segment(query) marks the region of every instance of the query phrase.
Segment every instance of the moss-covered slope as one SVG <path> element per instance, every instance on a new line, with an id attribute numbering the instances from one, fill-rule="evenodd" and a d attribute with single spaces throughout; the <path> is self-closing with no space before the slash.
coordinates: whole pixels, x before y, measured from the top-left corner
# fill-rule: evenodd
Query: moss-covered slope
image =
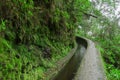
<path id="1" fill-rule="evenodd" d="M 83 2 L 84 4 L 84 0 L 80 1 L 68 0 L 60 0 L 62 1 L 56 0 L 0 0 L 0 80 L 39 80 L 43 78 L 43 73 L 49 68 L 54 66 L 53 64 L 62 57 L 65 56 L 68 51 L 74 46 L 73 41 L 74 43 L 74 39 L 75 29 L 76 29 L 75 24 L 77 19 L 75 9 L 77 10 L 77 6 L 73 5 L 81 1 L 81 5 L 82 6 L 79 6 L 81 10 L 85 10 L 86 7 L 82 5 Z"/>

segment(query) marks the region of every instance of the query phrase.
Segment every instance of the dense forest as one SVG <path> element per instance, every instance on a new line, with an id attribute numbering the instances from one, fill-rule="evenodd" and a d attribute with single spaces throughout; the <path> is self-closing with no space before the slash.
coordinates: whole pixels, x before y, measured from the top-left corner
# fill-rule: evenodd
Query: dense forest
<path id="1" fill-rule="evenodd" d="M 102 6 L 102 5 L 106 5 L 115 9 L 116 3 L 116 2 L 120 4 L 119 1 L 109 0 L 99 0 L 101 1 L 87 0 L 0 0 L 0 80 L 48 80 L 46 79 L 48 75 L 45 75 L 45 72 L 49 69 L 55 66 L 56 66 L 55 63 L 62 58 L 67 55 L 67 54 L 75 45 L 75 36 L 81 36 L 86 37 L 94 41 L 97 45 L 97 47 L 101 52 L 103 59 L 105 67 L 107 79 L 110 80 L 120 80 L 120 48 L 119 50 L 120 44 L 120 30 L 119 19 L 120 18 L 115 15 L 111 17 L 107 17 L 103 12 L 103 8 L 99 9 L 95 6 L 99 4 Z M 109 14 L 114 14 L 114 10 L 108 10 Z"/>

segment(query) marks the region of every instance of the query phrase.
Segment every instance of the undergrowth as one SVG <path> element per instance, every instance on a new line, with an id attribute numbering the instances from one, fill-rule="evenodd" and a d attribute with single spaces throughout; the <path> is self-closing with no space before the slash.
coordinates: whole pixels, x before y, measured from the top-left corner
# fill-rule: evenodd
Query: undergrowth
<path id="1" fill-rule="evenodd" d="M 56 62 L 60 59 L 66 55 L 66 53 L 68 53 L 70 49 L 69 46 L 67 49 L 66 47 L 62 45 L 60 46 L 56 45 L 55 48 L 54 52 L 53 50 L 54 56 L 53 54 L 51 59 L 44 59 L 41 54 L 42 53 L 39 47 L 31 45 L 31 46 L 20 45 L 18 46 L 12 46 L 12 44 L 5 40 L 6 39 L 0 38 L 0 48 L 1 46 L 0 51 L 0 79 L 3 80 L 31 80 L 46 79 L 43 76 L 44 74 L 49 68 L 54 67 Z M 58 50 L 57 55 L 55 50 Z M 61 53 L 59 56 L 58 53 L 59 53 L 61 52 Z M 61 50 L 57 49 L 60 48 L 61 48 Z"/>
<path id="2" fill-rule="evenodd" d="M 75 15 L 73 15 L 69 12 L 66 10 L 70 7 L 60 6 L 66 3 L 59 2 L 55 3 L 57 2 L 54 0 L 49 0 L 51 1 L 45 0 L 46 1 L 32 0 L 3 0 L 1 1 L 0 2 L 0 80 L 39 80 L 43 79 L 44 76 L 43 76 L 46 71 L 50 68 L 55 66 L 56 61 L 57 61 L 66 55 L 69 51 L 74 45 L 73 43 L 74 41 L 74 30 L 75 26 L 74 21 L 70 18 Z M 58 3 L 62 4 L 58 6 L 57 3 Z"/>
<path id="3" fill-rule="evenodd" d="M 119 49 L 118 47 L 117 49 L 118 45 L 116 42 L 118 39 L 119 37 L 120 39 L 119 35 L 114 36 L 114 39 L 111 41 L 110 42 L 108 38 L 108 40 L 106 39 L 107 40 L 101 39 L 97 39 L 97 38 L 93 40 L 97 41 L 98 45 L 99 44 L 98 48 L 100 51 L 103 58 L 104 63 L 105 67 L 104 66 L 105 69 L 107 80 L 120 80 L 120 72 L 119 59 L 118 59 L 120 55 L 119 54 Z"/>
<path id="4" fill-rule="evenodd" d="M 57 61 L 63 57 L 68 53 L 70 49 L 74 47 L 75 31 L 77 24 L 81 19 L 81 14 L 83 14 L 83 11 L 87 11 L 90 6 L 90 4 L 89 0 L 83 1 L 85 0 L 76 0 L 78 1 L 72 0 L 60 0 L 62 1 L 56 0 L 1 0 L 0 3 L 0 80 L 38 80 L 45 79 L 43 75 L 48 69 L 55 66 L 56 61 Z"/>

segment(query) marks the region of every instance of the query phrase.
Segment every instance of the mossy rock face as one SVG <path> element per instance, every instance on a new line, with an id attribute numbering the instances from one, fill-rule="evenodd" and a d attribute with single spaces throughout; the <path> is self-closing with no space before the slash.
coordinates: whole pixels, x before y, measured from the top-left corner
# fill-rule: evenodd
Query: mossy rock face
<path id="1" fill-rule="evenodd" d="M 22 43 L 25 44 L 31 44 L 35 43 L 39 44 L 36 42 L 41 42 L 41 39 L 39 38 L 43 38 L 45 36 L 49 39 L 54 40 L 58 40 L 60 43 L 61 41 L 70 43 L 70 42 L 69 38 L 74 36 L 74 29 L 75 29 L 73 20 L 70 21 L 71 18 L 70 13 L 61 9 L 62 7 L 63 6 L 59 7 L 55 5 L 58 3 L 59 3 L 59 0 L 56 4 L 56 1 L 52 0 L 53 1 L 44 1 L 32 0 L 28 1 L 26 0 L 22 1 L 20 0 L 16 1 L 8 0 L 10 1 L 5 0 L 1 2 L 3 4 L 0 4 L 0 9 L 2 13 L 0 15 L 1 16 L 0 18 L 4 21 L 6 21 L 6 29 L 4 34 L 6 39 L 16 42 L 16 44 Z M 40 2 L 41 5 L 40 6 L 39 4 L 37 9 L 35 4 L 36 2 Z M 61 5 L 65 4 L 63 2 L 62 0 Z M 51 7 L 46 7 L 46 6 L 50 6 Z M 8 9 L 3 9 L 6 8 Z M 9 12 L 9 16 L 8 14 Z"/>
<path id="2" fill-rule="evenodd" d="M 46 70 L 52 66 L 55 61 L 55 60 L 59 59 L 67 54 L 68 50 L 70 50 L 71 46 L 73 46 L 74 38 L 74 31 L 75 27 L 74 21 L 70 18 L 72 17 L 70 12 L 66 11 L 68 7 L 63 6 L 65 5 L 64 1 L 51 0 L 51 1 L 30 0 L 16 0 L 18 1 L 12 0 L 4 0 L 0 2 L 0 12 L 1 10 L 0 17 L 0 67 L 0 79 L 5 80 L 33 80 L 42 79 L 43 76 L 39 74 L 43 74 Z M 49 64 L 47 64 L 47 59 L 49 62 Z M 51 64 L 52 60 L 53 58 L 53 63 L 52 62 Z M 3 28 L 5 29 L 1 29 L 1 27 Z"/>

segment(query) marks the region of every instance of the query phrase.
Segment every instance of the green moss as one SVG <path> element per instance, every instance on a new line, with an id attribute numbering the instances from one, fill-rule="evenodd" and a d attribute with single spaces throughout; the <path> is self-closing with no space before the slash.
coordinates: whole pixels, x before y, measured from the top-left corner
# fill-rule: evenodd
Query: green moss
<path id="1" fill-rule="evenodd" d="M 1 10 L 0 17 L 0 67 L 0 79 L 5 80 L 36 80 L 45 78 L 43 75 L 45 71 L 49 69 L 50 68 L 55 66 L 55 62 L 65 56 L 74 45 L 74 41 L 75 23 L 75 19 L 72 18 L 72 17 L 76 18 L 72 11 L 68 11 L 74 7 L 69 0 L 67 4 L 66 5 L 66 1 L 57 1 L 57 3 L 56 4 L 56 0 L 46 1 L 48 0 L 43 1 L 37 0 L 2 0 L 0 3 L 0 12 Z M 60 4 L 64 6 L 56 5 Z"/>

